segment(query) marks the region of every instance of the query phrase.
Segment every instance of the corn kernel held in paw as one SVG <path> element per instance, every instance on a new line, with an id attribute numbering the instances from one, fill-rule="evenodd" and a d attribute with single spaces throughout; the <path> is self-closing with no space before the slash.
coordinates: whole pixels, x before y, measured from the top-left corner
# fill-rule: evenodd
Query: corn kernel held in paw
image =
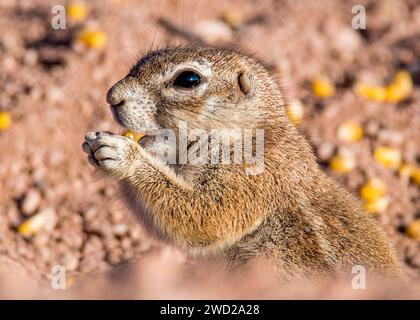
<path id="1" fill-rule="evenodd" d="M 416 219 L 409 224 L 406 229 L 405 232 L 410 238 L 420 241 L 420 219 Z"/>
<path id="2" fill-rule="evenodd" d="M 381 164 L 385 167 L 387 168 L 396 169 L 400 167 L 402 160 L 402 156 L 400 151 L 396 149 L 388 147 L 383 146 L 378 148 L 374 151 L 374 157 L 377 162 Z"/>
<path id="3" fill-rule="evenodd" d="M 86 47 L 91 48 L 102 48 L 105 46 L 107 38 L 106 34 L 104 32 L 97 30 L 90 30 L 86 29 L 84 30 L 83 30 L 78 34 L 76 38 L 79 42 L 83 43 Z"/>
<path id="4" fill-rule="evenodd" d="M 82 2 L 72 2 L 67 6 L 66 11 L 69 18 L 75 22 L 82 21 L 86 18 L 87 14 L 87 10 L 85 4 Z"/>
<path id="5" fill-rule="evenodd" d="M 22 236 L 29 237 L 35 234 L 40 230 L 41 230 L 44 225 L 46 221 L 46 219 L 45 215 L 41 214 L 37 214 L 33 216 L 24 221 L 23 223 L 18 226 L 18 233 L 22 235 Z"/>
<path id="6" fill-rule="evenodd" d="M 6 130 L 10 127 L 11 123 L 11 118 L 9 113 L 3 111 L 2 113 L 0 110 L 0 131 L 5 130 Z"/>
<path id="7" fill-rule="evenodd" d="M 347 156 L 338 154 L 333 157 L 330 161 L 329 165 L 331 170 L 332 170 L 339 173 L 347 173 L 351 171 L 356 167 L 356 163 L 355 159 L 351 156 Z"/>
<path id="8" fill-rule="evenodd" d="M 372 178 L 365 184 L 361 187 L 360 192 L 361 198 L 365 201 L 369 202 L 374 201 L 379 198 L 385 195 L 386 191 L 386 186 L 384 182 L 378 178 Z"/>
<path id="9" fill-rule="evenodd" d="M 286 113 L 289 119 L 293 124 L 298 125 L 302 120 L 304 116 L 304 112 L 302 102 L 301 104 L 300 100 L 295 99 L 290 102 L 290 103 L 286 108 Z"/>
<path id="10" fill-rule="evenodd" d="M 334 95 L 335 91 L 335 87 L 328 79 L 324 78 L 320 78 L 315 80 L 312 82 L 312 90 L 314 94 L 318 97 L 322 98 L 326 98 L 331 96 Z"/>
<path id="11" fill-rule="evenodd" d="M 133 132 L 129 130 L 125 130 L 122 135 L 128 138 L 137 142 L 145 135 L 142 133 Z"/>
<path id="12" fill-rule="evenodd" d="M 383 196 L 367 202 L 365 204 L 365 209 L 370 213 L 374 213 L 374 214 L 383 212 L 388 208 L 390 201 L 389 197 L 387 196 Z"/>
<path id="13" fill-rule="evenodd" d="M 363 136 L 363 130 L 361 126 L 357 123 L 350 121 L 349 121 L 340 125 L 337 131 L 337 136 L 338 140 L 349 143 L 352 142 L 356 142 L 360 140 Z"/>

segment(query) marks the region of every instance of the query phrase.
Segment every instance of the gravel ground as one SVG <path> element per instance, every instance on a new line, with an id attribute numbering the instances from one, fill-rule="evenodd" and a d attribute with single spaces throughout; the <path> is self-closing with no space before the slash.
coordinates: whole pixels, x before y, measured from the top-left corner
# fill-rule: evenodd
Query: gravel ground
<path id="1" fill-rule="evenodd" d="M 86 2 L 88 16 L 81 22 L 68 20 L 66 30 L 54 30 L 51 26 L 51 9 L 58 1 L 23 1 L 3 0 L 0 7 L 0 111 L 7 112 L 12 118 L 10 128 L 0 131 L 0 264 L 7 271 L 20 269 L 34 279 L 51 278 L 51 268 L 58 264 L 64 266 L 69 276 L 80 282 L 88 276 L 127 267 L 127 262 L 137 270 L 144 270 L 154 269 L 152 261 L 173 263 L 166 255 L 164 246 L 151 239 L 132 218 L 119 197 L 115 182 L 99 176 L 88 164 L 80 147 L 86 132 L 104 130 L 121 132 L 113 121 L 105 101 L 105 93 L 111 85 L 125 75 L 136 59 L 151 48 L 184 43 L 194 40 L 210 44 L 227 44 L 245 48 L 262 58 L 276 75 L 280 69 L 290 89 L 290 95 L 299 99 L 303 105 L 305 116 L 299 128 L 309 139 L 329 174 L 356 194 L 369 177 L 379 177 L 387 184 L 390 205 L 376 217 L 393 241 L 410 277 L 417 282 L 420 275 L 420 241 L 408 237 L 405 232 L 408 225 L 420 217 L 420 189 L 418 185 L 375 162 L 371 153 L 376 147 L 385 145 L 398 149 L 402 154 L 403 161 L 412 165 L 420 165 L 420 1 L 326 1 L 321 5 L 314 1 L 259 1 L 258 6 L 252 1 L 157 1 L 111 0 Z M 414 89 L 409 98 L 397 103 L 370 102 L 354 93 L 352 86 L 359 81 L 374 83 L 386 82 L 400 69 L 409 70 L 414 82 Z M 357 166 L 351 173 L 341 174 L 331 171 L 326 164 L 336 151 L 344 148 L 354 154 Z M 350 120 L 361 123 L 366 133 L 358 143 L 344 144 L 337 139 L 336 130 L 341 123 Z M 78 32 L 87 28 L 101 30 L 107 37 L 106 44 L 100 48 L 89 48 L 75 41 Z M 310 82 L 321 75 L 326 76 L 335 84 L 336 92 L 332 97 L 323 100 L 312 93 Z M 363 3 L 367 11 L 367 29 L 361 32 L 351 29 L 352 5 Z M 40 214 L 46 217 L 43 229 L 32 235 L 23 235 L 18 229 L 24 220 Z M 242 21 L 238 27 L 232 28 L 219 17 L 233 11 Z M 314 297 L 329 297 L 320 289 L 310 291 Z M 184 259 L 175 252 L 175 260 L 182 264 Z"/>

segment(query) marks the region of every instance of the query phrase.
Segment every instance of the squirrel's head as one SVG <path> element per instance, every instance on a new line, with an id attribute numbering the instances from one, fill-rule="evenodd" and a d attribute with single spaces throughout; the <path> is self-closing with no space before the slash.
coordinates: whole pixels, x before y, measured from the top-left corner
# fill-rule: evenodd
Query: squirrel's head
<path id="1" fill-rule="evenodd" d="M 283 101 L 282 93 L 263 66 L 254 59 L 230 49 L 194 47 L 174 47 L 151 52 L 139 60 L 126 77 L 114 84 L 107 94 L 107 99 L 115 119 L 122 126 L 132 131 L 142 131 L 149 135 L 154 135 L 157 130 L 162 129 L 177 130 L 180 121 L 186 122 L 190 129 L 198 128 L 208 130 L 219 128 L 266 128 L 269 123 L 274 123 L 278 126 L 284 118 Z"/>
<path id="2" fill-rule="evenodd" d="M 285 104 L 282 92 L 265 68 L 257 60 L 235 50 L 209 47 L 174 47 L 151 52 L 137 62 L 126 77 L 114 84 L 107 94 L 107 100 L 110 105 L 115 120 L 125 128 L 135 132 L 142 132 L 145 136 L 138 142 L 147 150 L 154 154 L 179 154 L 180 149 L 179 145 L 171 144 L 168 152 L 166 138 L 156 136 L 169 131 L 174 133 L 175 143 L 180 141 L 180 127 L 185 128 L 189 136 L 186 143 L 189 152 L 201 147 L 210 140 L 202 137 L 215 137 L 229 141 L 241 142 L 245 139 L 254 139 L 246 133 L 256 129 L 263 130 L 264 145 L 278 142 L 280 134 L 274 128 L 282 128 L 287 130 L 290 126 L 284 111 Z M 203 143 L 191 142 L 190 137 L 196 138 Z"/>

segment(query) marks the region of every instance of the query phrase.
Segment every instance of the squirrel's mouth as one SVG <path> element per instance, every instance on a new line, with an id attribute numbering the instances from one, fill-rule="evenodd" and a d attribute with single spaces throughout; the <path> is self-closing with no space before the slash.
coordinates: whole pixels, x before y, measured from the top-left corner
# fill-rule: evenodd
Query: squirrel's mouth
<path id="1" fill-rule="evenodd" d="M 121 135 L 125 136 L 139 143 L 142 147 L 146 149 L 154 143 L 156 134 L 155 130 L 141 130 L 135 129 L 130 126 L 123 121 L 116 110 L 115 106 L 110 106 L 112 114 L 114 119 L 120 126 L 124 128 Z"/>

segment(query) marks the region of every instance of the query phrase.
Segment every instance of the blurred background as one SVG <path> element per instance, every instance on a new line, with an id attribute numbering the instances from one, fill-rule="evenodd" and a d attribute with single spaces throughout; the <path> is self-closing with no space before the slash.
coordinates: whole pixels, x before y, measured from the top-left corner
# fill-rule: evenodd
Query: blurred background
<path id="1" fill-rule="evenodd" d="M 420 297 L 420 0 L 348 1 L 217 1 L 169 0 L 147 1 L 123 0 L 81 1 L 1 0 L 0 8 L 0 275 L 0 297 L 138 297 L 142 298 L 187 297 L 302 297 L 323 298 L 346 297 Z M 386 291 L 373 284 L 368 294 L 352 291 L 348 282 L 308 286 L 306 290 L 289 284 L 281 289 L 267 289 L 271 281 L 260 272 L 241 275 L 240 285 L 230 278 L 228 282 L 215 268 L 202 266 L 189 273 L 190 264 L 181 253 L 150 238 L 134 220 L 119 198 L 115 181 L 99 177 L 89 165 L 81 149 L 84 134 L 89 131 L 121 131 L 113 121 L 105 100 L 106 89 L 126 74 L 139 57 L 153 49 L 186 43 L 233 46 L 249 50 L 264 61 L 267 67 L 279 81 L 286 83 L 291 99 L 287 111 L 290 118 L 312 144 L 322 166 L 329 174 L 361 199 L 370 215 L 374 215 L 392 240 L 410 279 L 410 285 L 388 286 Z M 67 290 L 53 290 L 49 282 L 54 276 L 51 270 L 56 265 L 64 267 Z"/>

